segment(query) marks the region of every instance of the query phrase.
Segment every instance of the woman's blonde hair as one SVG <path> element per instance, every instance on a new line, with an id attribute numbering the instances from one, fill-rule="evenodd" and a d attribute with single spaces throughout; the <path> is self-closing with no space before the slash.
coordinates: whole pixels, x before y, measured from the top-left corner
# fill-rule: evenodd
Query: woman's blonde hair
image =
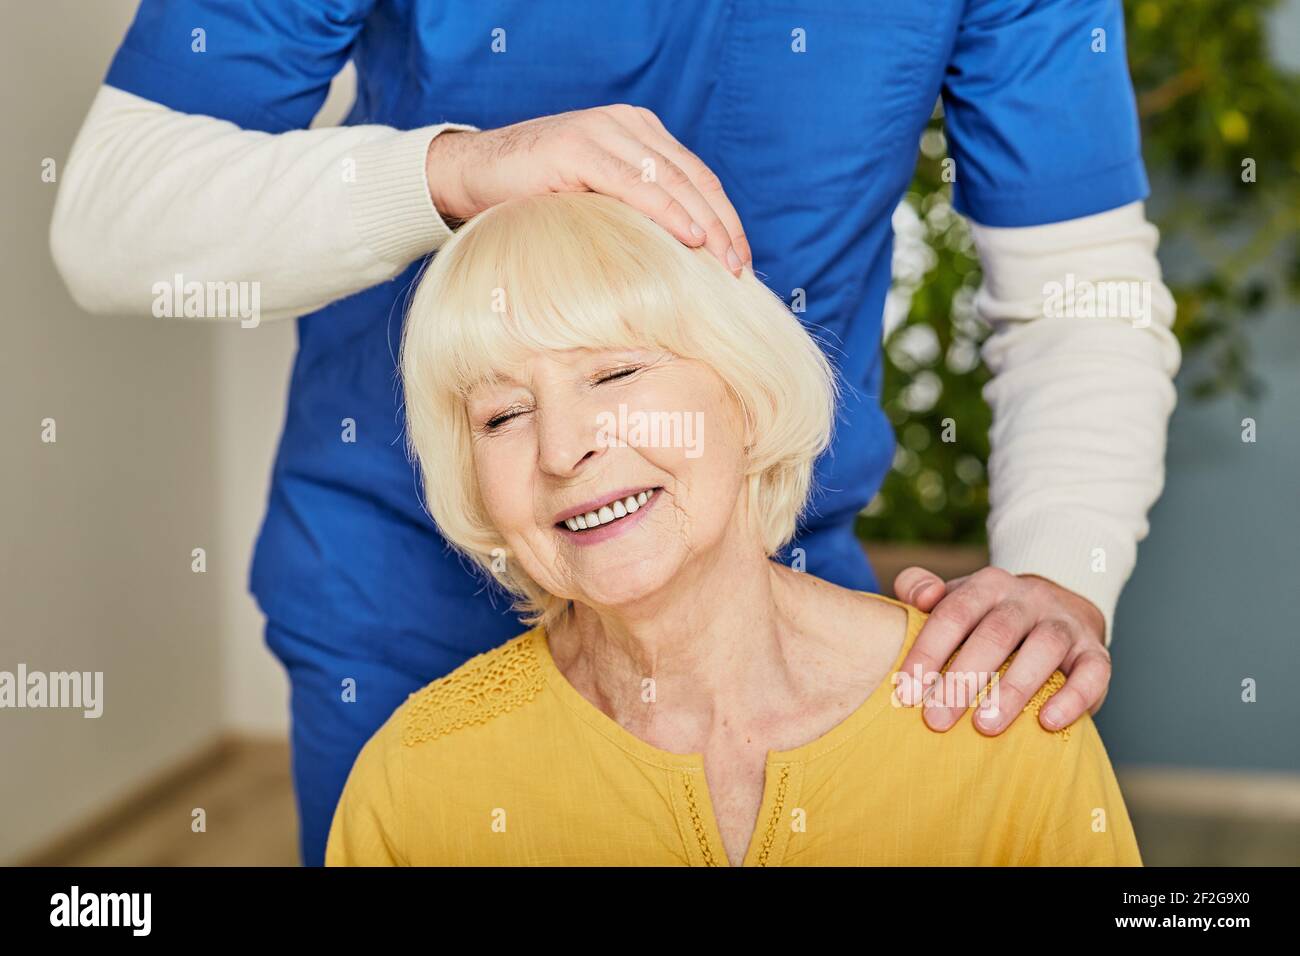
<path id="1" fill-rule="evenodd" d="M 424 272 L 409 306 L 400 348 L 409 449 L 420 465 L 427 509 L 445 538 L 511 592 L 528 624 L 550 624 L 570 603 L 545 591 L 513 561 L 505 560 L 505 542 L 489 521 L 478 490 L 465 397 L 472 387 L 497 372 L 516 368 L 535 350 L 657 348 L 711 366 L 735 397 L 752 431 L 748 460 L 748 511 L 769 557 L 790 541 L 808 500 L 814 460 L 829 444 L 838 392 L 834 373 L 821 349 L 781 300 L 748 271 L 735 279 L 705 248 L 688 248 L 654 222 L 618 199 L 595 193 L 551 193 L 508 201 L 477 215 L 448 240 Z"/>

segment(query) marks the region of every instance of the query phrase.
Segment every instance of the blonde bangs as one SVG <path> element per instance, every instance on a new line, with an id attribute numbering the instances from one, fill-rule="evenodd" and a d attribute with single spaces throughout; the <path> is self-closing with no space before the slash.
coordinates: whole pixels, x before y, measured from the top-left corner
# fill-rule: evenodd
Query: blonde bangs
<path id="1" fill-rule="evenodd" d="M 532 353 L 573 349 L 662 348 L 690 358 L 699 348 L 684 331 L 690 327 L 682 307 L 691 300 L 682 282 L 682 259 L 663 241 L 676 242 L 647 218 L 641 229 L 630 228 L 627 215 L 605 215 L 598 200 L 620 201 L 588 195 L 584 203 L 594 214 L 575 217 L 568 194 L 554 194 L 494 207 L 466 226 L 453 247 L 435 258 L 423 288 L 438 288 L 437 303 L 413 301 L 412 308 L 429 316 L 420 345 L 429 367 L 440 369 L 447 377 L 440 386 L 463 396 L 477 383 L 516 372 Z"/>

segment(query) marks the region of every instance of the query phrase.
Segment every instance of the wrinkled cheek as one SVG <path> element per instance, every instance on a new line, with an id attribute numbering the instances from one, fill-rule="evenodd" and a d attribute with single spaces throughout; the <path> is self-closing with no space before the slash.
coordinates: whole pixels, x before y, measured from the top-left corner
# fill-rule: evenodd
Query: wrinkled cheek
<path id="1" fill-rule="evenodd" d="M 672 506 L 663 510 L 662 518 L 664 518 L 665 533 L 678 543 L 689 548 L 691 540 L 690 530 L 691 524 L 689 515 L 683 508 L 679 507 L 677 498 L 673 497 L 668 503 Z"/>
<path id="2" fill-rule="evenodd" d="M 679 504 L 676 496 L 667 496 L 650 516 L 635 542 L 629 541 L 624 546 L 624 554 L 643 562 L 658 563 L 665 562 L 692 550 L 691 522 L 688 514 Z"/>
<path id="3" fill-rule="evenodd" d="M 563 541 L 551 542 L 541 540 L 528 543 L 527 561 L 520 562 L 524 571 L 540 586 L 552 594 L 563 598 L 574 597 L 574 584 L 578 577 L 574 563 L 574 546 Z"/>

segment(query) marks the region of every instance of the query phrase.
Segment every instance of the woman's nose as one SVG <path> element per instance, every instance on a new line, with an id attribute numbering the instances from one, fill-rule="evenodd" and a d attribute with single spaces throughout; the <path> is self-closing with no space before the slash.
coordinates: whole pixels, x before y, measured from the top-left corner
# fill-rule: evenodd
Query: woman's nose
<path id="1" fill-rule="evenodd" d="M 539 466 L 544 472 L 560 477 L 572 476 L 603 453 L 605 443 L 600 440 L 602 432 L 595 412 L 586 408 L 579 402 L 559 408 L 553 405 L 540 411 L 538 423 L 538 454 Z"/>

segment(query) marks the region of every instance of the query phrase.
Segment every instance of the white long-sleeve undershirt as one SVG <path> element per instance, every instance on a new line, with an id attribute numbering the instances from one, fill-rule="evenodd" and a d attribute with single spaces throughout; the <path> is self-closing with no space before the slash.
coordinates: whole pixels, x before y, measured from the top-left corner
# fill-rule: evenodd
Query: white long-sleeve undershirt
<path id="1" fill-rule="evenodd" d="M 992 411 L 988 531 L 991 565 L 1016 573 L 1036 573 L 1090 599 L 1106 618 L 1105 643 L 1111 642 L 1115 604 L 1136 563 L 1136 545 L 1150 531 L 1146 516 L 1163 488 L 1167 425 L 1177 399 L 1173 379 L 1181 363 L 1181 347 L 1171 330 L 1176 308 L 1155 255 L 1159 230 L 1145 219 L 1143 203 L 1136 202 L 1100 214 L 1035 227 L 995 228 L 971 224 L 984 275 L 975 310 L 994 328 L 980 352 L 993 377 L 982 391 Z"/>
<path id="2" fill-rule="evenodd" d="M 150 314 L 156 282 L 171 282 L 176 273 L 188 281 L 259 282 L 262 321 L 294 318 L 393 277 L 415 259 L 436 249 L 451 235 L 428 195 L 425 161 L 431 138 L 448 129 L 475 130 L 473 125 L 446 123 L 405 132 L 376 124 L 273 133 L 246 130 L 217 118 L 178 112 L 116 88 L 102 86 L 65 162 L 49 236 L 54 260 L 80 307 L 98 314 Z"/>
<path id="3" fill-rule="evenodd" d="M 410 262 L 439 248 L 451 233 L 432 205 L 426 182 L 426 155 L 431 138 L 448 129 L 476 130 L 472 125 L 451 123 L 407 131 L 368 125 L 265 134 L 207 116 L 180 113 L 107 85 L 100 90 L 66 162 L 49 237 L 55 262 L 79 305 L 94 314 L 151 313 L 155 284 L 181 274 L 188 280 L 259 282 L 262 319 L 274 321 L 307 313 L 399 274 Z M 976 310 L 994 329 L 981 352 L 994 377 L 984 391 L 993 413 L 989 525 L 990 563 L 1016 573 L 1037 573 L 1090 599 L 1106 617 L 1105 642 L 1111 641 L 1115 605 L 1135 563 L 1137 542 L 1148 534 L 1147 513 L 1163 487 L 1165 438 L 1181 351 L 1170 329 L 1175 308 L 1154 255 L 1159 236 L 1138 202 L 1098 215 L 1026 229 L 972 226 L 984 273 Z M 1147 283 L 1150 291 L 1149 325 L 1138 329 L 1128 317 L 1044 316 L 1045 291 L 1052 284 L 1119 282 Z"/>

